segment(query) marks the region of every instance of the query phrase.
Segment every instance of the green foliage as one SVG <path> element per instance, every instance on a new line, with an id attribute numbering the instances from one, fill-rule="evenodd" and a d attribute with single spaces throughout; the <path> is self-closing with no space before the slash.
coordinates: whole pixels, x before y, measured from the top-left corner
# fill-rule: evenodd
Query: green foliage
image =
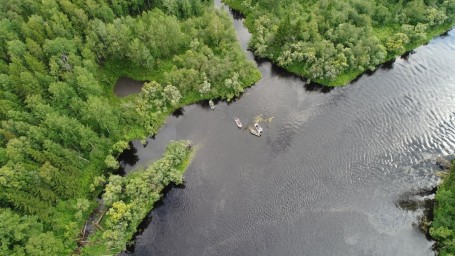
<path id="1" fill-rule="evenodd" d="M 137 226 L 152 208 L 154 203 L 160 199 L 160 193 L 169 183 L 183 184 L 183 174 L 191 158 L 192 152 L 189 141 L 176 141 L 169 144 L 161 159 L 153 163 L 144 170 L 139 170 L 134 172 L 125 177 L 121 177 L 116 175 L 111 176 L 103 194 L 103 199 L 106 204 L 107 210 L 106 216 L 102 224 L 103 229 L 98 231 L 90 237 L 90 244 L 83 249 L 83 255 L 103 254 L 114 254 L 125 249 L 126 243 L 133 235 L 136 231 Z"/>
<path id="2" fill-rule="evenodd" d="M 438 189 L 435 200 L 436 200 L 436 206 L 434 210 L 434 219 L 431 225 L 430 232 L 431 236 L 437 241 L 437 246 L 441 255 L 455 255 L 455 183 L 455 164 L 451 171 L 444 179 L 444 181 Z"/>
<path id="3" fill-rule="evenodd" d="M 14 230 L 1 225 L 0 234 L 1 242 L 0 255 L 68 255 L 77 248 L 77 239 L 86 219 L 95 206 L 94 199 L 105 182 L 105 177 L 119 165 L 115 157 L 126 148 L 130 140 L 144 137 L 156 132 L 170 112 L 186 104 L 215 97 L 230 99 L 258 80 L 260 75 L 253 63 L 248 61 L 237 43 L 231 20 L 226 14 L 211 7 L 211 1 L 201 0 L 170 1 L 166 0 L 147 1 L 107 0 L 86 1 L 64 0 L 30 1 L 26 0 L 2 0 L 0 6 L 0 198 L 1 214 L 16 221 L 12 226 L 31 220 L 37 224 Z M 119 214 L 131 204 L 130 197 L 158 199 L 158 194 L 146 194 L 143 181 L 137 180 L 127 184 L 111 176 L 105 194 L 106 203 L 110 206 L 122 199 L 126 206 L 117 203 L 114 211 Z M 140 94 L 122 99 L 113 96 L 112 89 L 116 79 L 126 76 L 149 82 Z M 161 185 L 170 182 L 180 183 L 182 179 L 174 169 L 155 177 Z M 177 160 L 169 160 L 158 168 L 166 170 L 167 164 L 178 165 Z M 232 79 L 230 85 L 226 86 L 227 79 Z M 136 228 L 130 223 L 127 230 Z M 119 191 L 126 192 L 127 198 Z M 116 233 L 108 236 L 117 237 Z"/>
<path id="4" fill-rule="evenodd" d="M 366 70 L 374 70 L 378 65 L 406 52 L 419 45 L 427 42 L 434 34 L 433 30 L 440 34 L 452 26 L 455 22 L 453 13 L 455 6 L 454 1 L 386 1 L 382 0 L 368 1 L 351 0 L 345 1 L 330 0 L 326 1 L 303 1 L 297 0 L 279 1 L 257 0 L 224 0 L 227 4 L 246 15 L 246 25 L 253 35 L 248 45 L 254 53 L 261 57 L 270 59 L 279 65 L 295 73 L 328 86 L 337 86 L 345 84 Z"/>
<path id="5" fill-rule="evenodd" d="M 8 209 L 4 209 L 0 208 L 0 245 L 1 243 L 0 252 L 4 255 L 41 255 L 45 256 L 50 255 L 62 255 L 70 253 L 64 247 L 61 240 L 57 238 L 52 232 L 48 232 L 44 233 L 44 228 L 42 224 L 38 222 L 37 217 L 21 216 Z"/>
<path id="6" fill-rule="evenodd" d="M 394 53 L 392 54 L 397 54 L 401 52 L 404 52 L 406 43 L 409 43 L 409 39 L 407 35 L 403 33 L 397 33 L 395 34 L 387 40 L 386 45 L 390 52 Z"/>

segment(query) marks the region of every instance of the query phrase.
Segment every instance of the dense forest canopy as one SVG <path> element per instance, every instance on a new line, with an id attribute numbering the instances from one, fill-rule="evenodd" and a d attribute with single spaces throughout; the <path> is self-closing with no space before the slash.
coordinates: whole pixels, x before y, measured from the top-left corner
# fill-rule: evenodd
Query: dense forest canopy
<path id="1" fill-rule="evenodd" d="M 230 99 L 240 94 L 244 88 L 258 80 L 260 75 L 253 64 L 247 61 L 236 40 L 231 21 L 225 13 L 214 10 L 211 1 L 199 0 L 111 0 L 0 0 L 0 255 L 68 255 L 74 251 L 79 233 L 95 204 L 93 199 L 103 188 L 102 178 L 118 167 L 115 157 L 128 146 L 128 140 L 144 137 L 156 131 L 170 112 L 183 105 L 203 99 L 218 97 Z M 113 85 L 120 75 L 150 81 L 139 95 L 122 99 L 116 98 L 112 92 Z"/>
<path id="2" fill-rule="evenodd" d="M 277 1 L 271 0 L 225 0 L 230 6 L 246 15 L 246 24 L 253 35 L 249 45 L 257 56 L 271 59 L 279 65 L 297 74 L 326 85 L 341 85 L 345 84 L 366 70 L 374 70 L 376 66 L 426 42 L 436 34 L 446 31 L 454 24 L 455 12 L 455 0 L 418 0 L 414 1 L 378 0 L 372 1 L 350 0 L 344 1 L 328 0 L 318 1 L 288 0 Z"/>

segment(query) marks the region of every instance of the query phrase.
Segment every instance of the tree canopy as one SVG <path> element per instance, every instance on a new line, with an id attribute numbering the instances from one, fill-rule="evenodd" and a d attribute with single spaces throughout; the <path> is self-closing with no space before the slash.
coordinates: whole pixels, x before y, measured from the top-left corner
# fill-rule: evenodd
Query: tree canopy
<path id="1" fill-rule="evenodd" d="M 258 80 L 260 75 L 253 63 L 248 61 L 237 43 L 231 21 L 225 13 L 215 10 L 207 0 L 138 0 L 134 1 L 120 0 L 45 0 L 41 1 L 21 0 L 0 0 L 0 219 L 10 219 L 0 223 L 1 255 L 69 255 L 77 248 L 76 241 L 88 215 L 95 206 L 95 198 L 103 188 L 98 183 L 118 166 L 116 156 L 127 147 L 129 140 L 142 138 L 156 132 L 171 111 L 186 104 L 215 97 L 230 99 Z M 124 99 L 115 98 L 112 91 L 115 81 L 123 75 L 149 82 L 140 94 Z M 240 86 L 226 88 L 225 81 L 236 77 Z"/>
<path id="2" fill-rule="evenodd" d="M 290 71 L 307 78 L 329 86 L 344 85 L 366 70 L 374 70 L 377 66 L 426 42 L 436 34 L 441 33 L 451 28 L 455 20 L 455 0 L 439 1 L 404 1 L 386 0 L 364 1 L 357 0 L 339 1 L 334 0 L 312 1 L 292 0 L 282 1 L 260 0 L 225 0 L 229 5 L 246 15 L 246 23 L 253 36 L 248 46 L 257 56 L 270 59 Z"/>

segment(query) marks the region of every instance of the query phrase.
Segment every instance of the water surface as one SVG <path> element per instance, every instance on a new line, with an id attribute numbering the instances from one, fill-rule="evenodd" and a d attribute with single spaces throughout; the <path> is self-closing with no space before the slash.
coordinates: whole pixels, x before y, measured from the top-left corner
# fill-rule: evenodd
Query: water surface
<path id="1" fill-rule="evenodd" d="M 114 92 L 116 96 L 123 97 L 141 92 L 142 87 L 144 83 L 144 82 L 134 80 L 130 78 L 126 77 L 123 77 L 118 79 L 114 87 Z"/>
<path id="2" fill-rule="evenodd" d="M 162 204 L 148 216 L 151 221 L 135 241 L 134 255 L 240 255 L 433 255 L 432 244 L 414 224 L 419 213 L 398 208 L 397 203 L 405 193 L 434 186 L 437 180 L 433 156 L 454 153 L 455 146 L 455 30 L 445 36 L 434 39 L 427 45 L 419 48 L 405 59 L 401 58 L 344 87 L 327 90 L 305 84 L 302 80 L 279 70 L 266 61 L 257 63 L 263 78 L 239 99 L 231 104 L 219 101 L 214 112 L 205 104 L 195 104 L 184 108 L 179 115 L 171 116 L 155 138 L 149 138 L 145 147 L 139 141 L 133 142 L 138 160 L 124 166 L 125 172 L 159 158 L 169 140 L 188 139 L 200 147 L 185 175 L 185 187 L 170 189 Z M 264 132 L 262 137 L 256 137 L 236 127 L 234 118 L 238 116 L 245 125 L 259 114 L 273 118 L 271 123 L 263 124 Z M 233 21 L 244 50 L 250 36 L 239 18 Z"/>

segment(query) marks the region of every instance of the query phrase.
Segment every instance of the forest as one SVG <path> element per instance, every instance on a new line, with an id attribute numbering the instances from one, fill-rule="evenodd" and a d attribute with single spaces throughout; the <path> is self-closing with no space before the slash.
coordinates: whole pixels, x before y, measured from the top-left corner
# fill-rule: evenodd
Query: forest
<path id="1" fill-rule="evenodd" d="M 413 1 L 379 0 L 372 1 L 350 0 L 345 1 L 327 0 L 320 1 L 286 0 L 281 1 L 267 0 L 225 0 L 231 7 L 239 11 L 246 16 L 245 23 L 252 35 L 249 46 L 256 56 L 269 59 L 284 68 L 309 80 L 328 86 L 337 86 L 344 85 L 351 81 L 367 70 L 373 71 L 381 64 L 407 52 L 427 42 L 432 38 L 448 30 L 454 25 L 455 13 L 455 0 L 419 0 Z"/>
<path id="2" fill-rule="evenodd" d="M 434 219 L 431 224 L 430 231 L 430 235 L 437 241 L 436 248 L 439 252 L 440 255 L 455 255 L 455 165 L 452 164 L 452 167 L 449 173 L 444 177 L 443 182 L 438 189 L 435 200 L 436 200 L 436 206 L 434 210 Z"/>
<path id="3" fill-rule="evenodd" d="M 116 254 L 125 249 L 127 243 L 136 232 L 136 228 L 149 212 L 155 202 L 161 198 L 160 193 L 163 189 L 171 183 L 179 185 L 183 183 L 183 174 L 194 152 L 189 141 L 171 141 L 161 159 L 153 163 L 144 170 L 138 170 L 123 177 L 116 175 L 111 175 L 105 188 L 102 198 L 104 202 L 103 211 L 106 212 L 106 217 L 102 218 L 101 228 L 97 229 L 95 234 L 89 236 L 89 240 L 86 246 L 81 248 L 81 255 L 103 255 Z"/>
<path id="4" fill-rule="evenodd" d="M 0 255 L 70 255 L 75 253 L 80 235 L 88 216 L 97 206 L 95 199 L 102 192 L 107 196 L 114 182 L 127 192 L 128 196 L 110 195 L 118 199 L 112 201 L 112 207 L 118 210 L 126 205 L 135 214 L 122 237 L 118 237 L 117 214 L 111 213 L 104 224 L 114 232 L 102 236 L 114 243 L 110 247 L 120 248 L 135 227 L 138 215 L 144 215 L 143 211 L 135 208 L 136 200 L 142 200 L 141 190 L 144 184 L 137 184 L 135 179 L 110 176 L 118 167 L 117 155 L 128 147 L 129 140 L 141 139 L 156 133 L 169 114 L 179 107 L 205 99 L 220 98 L 230 100 L 240 94 L 260 78 L 260 74 L 253 63 L 247 60 L 239 46 L 229 17 L 224 12 L 215 10 L 209 0 L 139 0 L 135 1 L 119 0 L 110 1 L 104 0 L 0 0 L 0 242 Z M 147 169 L 149 186 L 154 188 L 152 200 L 157 200 L 162 187 L 171 182 L 181 183 L 173 168 L 179 163 L 169 161 L 163 166 L 154 163 Z M 117 79 L 126 76 L 147 82 L 140 94 L 119 99 L 113 93 L 113 87 Z M 173 159 L 183 159 L 182 150 L 168 150 L 166 154 Z M 130 180 L 140 188 L 129 185 Z"/>

